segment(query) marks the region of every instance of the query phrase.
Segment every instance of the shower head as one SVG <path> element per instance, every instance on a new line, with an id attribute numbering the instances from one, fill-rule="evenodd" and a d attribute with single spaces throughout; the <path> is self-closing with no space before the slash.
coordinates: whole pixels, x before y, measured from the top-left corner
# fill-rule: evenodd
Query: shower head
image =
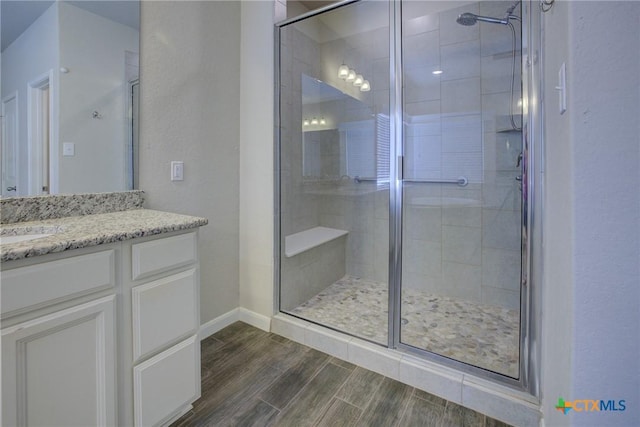
<path id="1" fill-rule="evenodd" d="M 458 24 L 460 24 L 464 26 L 472 26 L 476 24 L 477 22 L 477 15 L 475 15 L 471 13 L 463 13 L 458 16 L 457 20 L 456 20 Z"/>
<path id="2" fill-rule="evenodd" d="M 474 13 L 463 13 L 459 15 L 457 19 L 457 23 L 466 26 L 471 26 L 475 25 L 478 21 L 483 22 L 499 24 L 505 25 L 508 23 L 508 19 L 503 19 L 483 16 L 472 14 Z"/>
<path id="3" fill-rule="evenodd" d="M 457 23 L 466 26 L 471 26 L 475 25 L 478 21 L 483 22 L 506 25 L 508 24 L 510 19 L 515 19 L 520 21 L 520 17 L 513 15 L 514 10 L 520 3 L 520 1 L 516 1 L 512 3 L 505 13 L 504 18 L 497 18 L 477 15 L 472 13 L 463 13 L 459 15 L 457 19 Z"/>

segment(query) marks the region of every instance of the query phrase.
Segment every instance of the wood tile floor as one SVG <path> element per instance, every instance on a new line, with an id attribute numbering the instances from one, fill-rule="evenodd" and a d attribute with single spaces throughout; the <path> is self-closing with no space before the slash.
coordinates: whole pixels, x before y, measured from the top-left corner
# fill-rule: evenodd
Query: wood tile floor
<path id="1" fill-rule="evenodd" d="M 329 426 L 333 427 L 344 426 L 434 426 L 505 427 L 505 424 L 435 396 L 271 333 L 237 322 L 202 341 L 202 397 L 194 403 L 194 408 L 174 423 L 171 427 L 194 426 Z"/>

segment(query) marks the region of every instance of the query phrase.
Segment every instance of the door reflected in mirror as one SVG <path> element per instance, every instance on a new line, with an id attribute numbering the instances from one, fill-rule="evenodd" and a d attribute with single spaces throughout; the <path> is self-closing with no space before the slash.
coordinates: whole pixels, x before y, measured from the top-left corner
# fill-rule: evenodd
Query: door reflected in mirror
<path id="1" fill-rule="evenodd" d="M 46 194 L 121 191 L 137 188 L 138 156 L 139 31 L 140 2 L 133 1 L 2 1 L 0 5 L 2 22 L 1 83 L 2 121 L 1 168 L 3 197 Z"/>

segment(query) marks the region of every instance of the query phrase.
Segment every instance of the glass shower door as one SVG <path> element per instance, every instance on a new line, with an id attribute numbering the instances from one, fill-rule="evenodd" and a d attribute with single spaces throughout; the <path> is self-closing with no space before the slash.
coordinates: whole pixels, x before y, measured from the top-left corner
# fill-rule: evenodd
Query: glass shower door
<path id="1" fill-rule="evenodd" d="M 279 70 L 280 92 L 279 100 L 280 274 L 280 311 L 384 345 L 388 343 L 389 185 L 390 144 L 389 93 L 389 3 L 376 1 L 360 1 L 280 26 Z"/>
<path id="2" fill-rule="evenodd" d="M 522 137 L 521 130 L 520 25 L 516 16 L 506 19 L 509 3 L 501 1 L 472 3 L 411 1 L 403 3 L 402 29 L 403 85 L 403 114 L 402 263 L 400 337 L 401 344 L 518 379 L 520 358 L 521 184 Z M 492 22 L 484 17 L 497 17 Z"/>

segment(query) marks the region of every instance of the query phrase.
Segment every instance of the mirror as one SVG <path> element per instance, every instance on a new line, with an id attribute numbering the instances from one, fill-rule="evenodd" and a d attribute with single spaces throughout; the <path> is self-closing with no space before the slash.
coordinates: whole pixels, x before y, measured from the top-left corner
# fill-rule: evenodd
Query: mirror
<path id="1" fill-rule="evenodd" d="M 329 180 L 340 180 L 347 177 L 366 180 L 381 181 L 388 180 L 389 144 L 389 116 L 381 114 L 373 114 L 373 110 L 361 101 L 320 80 L 302 74 L 302 108 L 303 176 L 306 181 Z"/>
<path id="2" fill-rule="evenodd" d="M 140 4 L 138 0 L 121 1 L 12 1 L 2 0 L 1 5 L 2 42 L 0 83 L 2 107 L 1 157 L 2 197 L 46 194 L 123 191 L 137 188 L 137 146 L 139 75 L 139 34 Z"/>

